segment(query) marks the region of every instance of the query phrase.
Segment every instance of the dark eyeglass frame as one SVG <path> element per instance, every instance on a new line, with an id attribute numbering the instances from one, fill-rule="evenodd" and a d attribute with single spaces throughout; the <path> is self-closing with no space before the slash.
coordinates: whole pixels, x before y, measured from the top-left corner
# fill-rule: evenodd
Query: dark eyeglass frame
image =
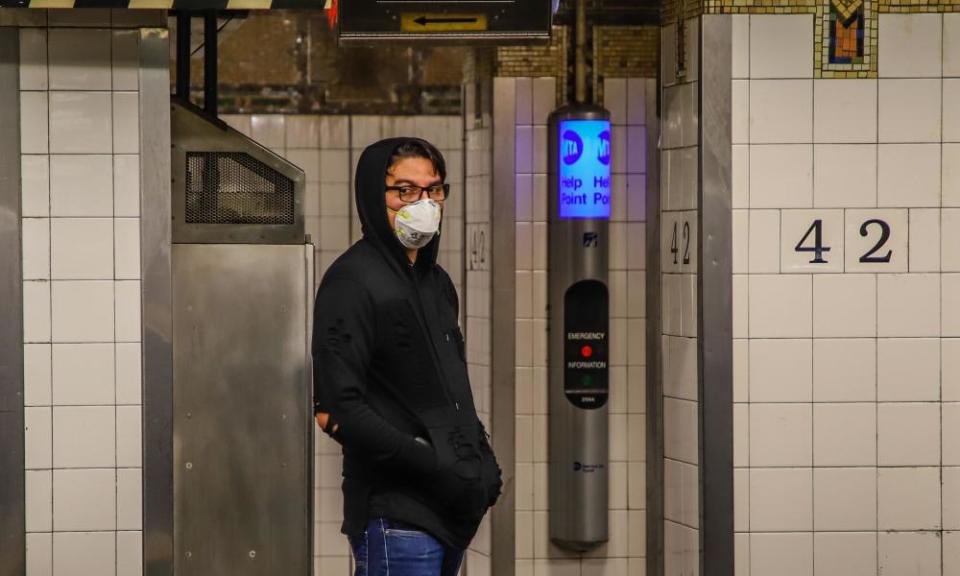
<path id="1" fill-rule="evenodd" d="M 428 198 L 437 201 L 441 201 L 446 199 L 449 193 L 450 185 L 446 183 L 422 187 L 410 184 L 399 186 L 385 186 L 385 191 L 396 191 L 401 201 L 407 203 L 411 203 L 419 200 L 423 195 L 426 190 Z M 404 191 L 411 191 L 416 189 L 416 194 L 409 193 L 405 194 Z M 432 189 L 438 192 L 438 197 L 431 192 Z"/>

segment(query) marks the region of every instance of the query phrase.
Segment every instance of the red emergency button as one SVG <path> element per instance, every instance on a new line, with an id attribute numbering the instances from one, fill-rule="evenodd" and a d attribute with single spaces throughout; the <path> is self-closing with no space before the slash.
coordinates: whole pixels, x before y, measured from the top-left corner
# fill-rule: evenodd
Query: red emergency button
<path id="1" fill-rule="evenodd" d="M 590 358 L 593 354 L 593 350 L 591 346 L 589 345 L 584 345 L 581 349 L 581 353 L 582 357 L 586 358 Z"/>

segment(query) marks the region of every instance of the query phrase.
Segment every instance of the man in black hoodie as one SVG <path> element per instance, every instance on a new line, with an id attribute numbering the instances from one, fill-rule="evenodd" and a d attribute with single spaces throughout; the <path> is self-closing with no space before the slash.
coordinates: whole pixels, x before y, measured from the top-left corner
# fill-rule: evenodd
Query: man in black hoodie
<path id="1" fill-rule="evenodd" d="M 503 482 L 483 425 L 477 416 L 467 374 L 463 336 L 458 325 L 459 300 L 448 274 L 437 263 L 440 214 L 449 189 L 442 155 L 428 142 L 414 138 L 396 138 L 380 141 L 364 149 L 357 166 L 355 195 L 364 237 L 336 260 L 325 274 L 316 297 L 313 338 L 315 412 L 321 428 L 343 447 L 344 519 L 341 531 L 348 536 L 356 561 L 358 576 L 454 576 L 486 510 L 496 502 Z"/>

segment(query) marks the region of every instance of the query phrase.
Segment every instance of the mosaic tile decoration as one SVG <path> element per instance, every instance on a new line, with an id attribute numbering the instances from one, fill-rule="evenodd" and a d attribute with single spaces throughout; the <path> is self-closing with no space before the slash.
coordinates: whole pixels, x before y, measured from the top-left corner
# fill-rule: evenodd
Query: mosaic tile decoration
<path id="1" fill-rule="evenodd" d="M 818 78 L 875 78 L 877 73 L 877 43 L 878 20 L 873 6 L 875 0 L 823 0 L 817 8 L 815 23 L 815 35 L 814 76 Z"/>
<path id="2" fill-rule="evenodd" d="M 702 11 L 706 14 L 815 14 L 814 78 L 877 78 L 878 33 L 878 15 L 882 13 L 947 13 L 960 12 L 960 0 L 702 0 Z M 678 0 L 672 0 L 663 5 L 676 7 Z"/>
<path id="3" fill-rule="evenodd" d="M 829 8 L 829 46 L 828 55 L 830 64 L 862 64 L 864 60 L 864 0 L 854 0 L 848 3 L 841 0 L 833 0 Z"/>
<path id="4" fill-rule="evenodd" d="M 703 0 L 702 11 L 707 14 L 808 14 L 818 12 L 826 2 L 818 2 L 818 0 Z M 874 3 L 876 13 L 947 13 L 960 12 L 960 0 L 879 0 Z M 676 6 L 676 0 L 672 0 L 664 5 L 667 11 L 666 5 Z M 688 8 L 688 12 L 693 11 Z"/>

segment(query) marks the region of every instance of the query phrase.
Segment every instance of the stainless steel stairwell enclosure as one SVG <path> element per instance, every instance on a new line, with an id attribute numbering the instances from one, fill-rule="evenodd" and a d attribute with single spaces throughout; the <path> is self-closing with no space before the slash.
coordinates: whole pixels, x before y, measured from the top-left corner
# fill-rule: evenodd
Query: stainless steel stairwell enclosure
<path id="1" fill-rule="evenodd" d="M 307 281 L 312 273 L 311 248 L 299 246 L 174 245 L 173 254 L 174 394 L 174 572 L 178 575 L 309 575 L 312 563 L 312 452 L 307 337 L 310 292 Z"/>
<path id="2" fill-rule="evenodd" d="M 173 563 L 176 576 L 228 574 L 236 576 L 275 574 L 306 576 L 312 573 L 313 431 L 309 333 L 313 294 L 313 246 L 304 243 L 302 204 L 304 177 L 299 169 L 236 132 L 204 117 L 199 111 L 175 104 L 172 109 L 173 231 L 172 264 L 173 370 Z"/>
<path id="3" fill-rule="evenodd" d="M 205 115 L 198 109 L 189 105 L 172 104 L 171 123 L 173 138 L 173 243 L 303 244 L 304 240 L 303 195 L 305 181 L 303 171 L 220 121 Z"/>

